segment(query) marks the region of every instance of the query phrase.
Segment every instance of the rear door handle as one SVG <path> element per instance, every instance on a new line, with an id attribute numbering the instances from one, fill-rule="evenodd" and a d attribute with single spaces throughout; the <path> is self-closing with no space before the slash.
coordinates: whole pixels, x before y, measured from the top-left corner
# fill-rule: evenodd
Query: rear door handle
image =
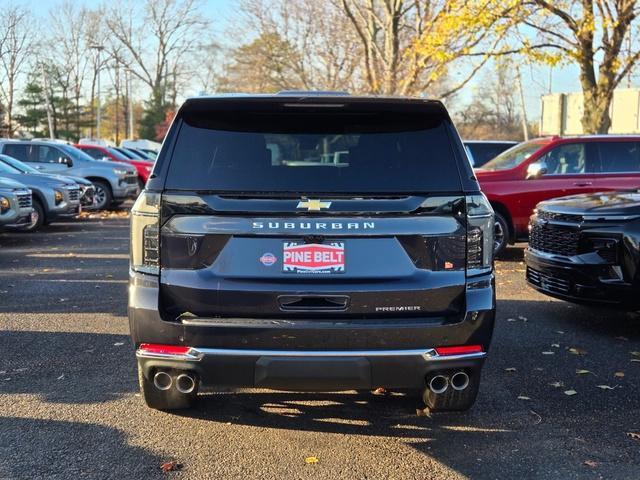
<path id="1" fill-rule="evenodd" d="M 590 181 L 577 181 L 579 182 L 574 182 L 574 186 L 583 187 L 588 186 L 592 186 L 594 182 Z"/>

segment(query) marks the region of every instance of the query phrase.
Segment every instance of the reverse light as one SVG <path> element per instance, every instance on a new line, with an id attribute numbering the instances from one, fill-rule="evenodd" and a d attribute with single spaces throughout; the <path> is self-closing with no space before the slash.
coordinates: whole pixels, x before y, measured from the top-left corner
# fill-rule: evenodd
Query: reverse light
<path id="1" fill-rule="evenodd" d="M 4 213 L 10 209 L 10 202 L 8 198 L 1 196 L 0 197 L 0 213 Z"/>
<path id="2" fill-rule="evenodd" d="M 493 210 L 489 202 L 483 194 L 466 196 L 467 220 L 467 275 L 476 275 L 486 273 L 491 271 L 493 267 L 494 235 L 494 228 L 495 222 Z"/>
<path id="3" fill-rule="evenodd" d="M 450 346 L 436 347 L 435 349 L 439 356 L 444 356 L 459 355 L 475 353 L 479 353 L 483 352 L 482 345 L 461 345 L 459 346 Z"/>
<path id="4" fill-rule="evenodd" d="M 130 264 L 132 269 L 139 272 L 156 275 L 159 273 L 159 250 L 160 246 L 159 231 L 159 216 L 160 194 L 151 192 L 143 191 L 136 200 L 131 212 L 131 250 Z"/>
<path id="5" fill-rule="evenodd" d="M 57 205 L 61 203 L 64 199 L 64 197 L 61 191 L 57 190 L 54 190 L 54 196 L 55 204 Z"/>

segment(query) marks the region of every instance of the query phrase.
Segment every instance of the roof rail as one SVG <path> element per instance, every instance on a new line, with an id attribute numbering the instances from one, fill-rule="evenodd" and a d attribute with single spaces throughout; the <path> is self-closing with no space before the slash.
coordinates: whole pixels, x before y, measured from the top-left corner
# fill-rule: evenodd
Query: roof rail
<path id="1" fill-rule="evenodd" d="M 346 91 L 333 91 L 325 90 L 327 91 L 319 90 L 283 90 L 276 93 L 278 94 L 276 95 L 291 96 L 295 95 L 300 96 L 350 96 L 350 93 Z"/>

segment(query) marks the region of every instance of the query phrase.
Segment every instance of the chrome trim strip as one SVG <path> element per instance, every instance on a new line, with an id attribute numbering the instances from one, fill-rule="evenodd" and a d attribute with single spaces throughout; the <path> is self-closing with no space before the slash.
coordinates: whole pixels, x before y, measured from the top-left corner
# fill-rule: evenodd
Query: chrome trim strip
<path id="1" fill-rule="evenodd" d="M 147 358 L 186 361 L 199 361 L 206 356 L 241 356 L 260 357 L 264 356 L 271 357 L 308 357 L 325 358 L 348 357 L 421 357 L 426 361 L 438 361 L 480 359 L 486 357 L 486 352 L 479 352 L 455 355 L 439 355 L 435 349 L 383 350 L 330 350 L 324 351 L 282 350 L 225 349 L 192 347 L 187 354 L 169 354 L 148 352 L 138 349 L 136 353 L 136 358 Z"/>

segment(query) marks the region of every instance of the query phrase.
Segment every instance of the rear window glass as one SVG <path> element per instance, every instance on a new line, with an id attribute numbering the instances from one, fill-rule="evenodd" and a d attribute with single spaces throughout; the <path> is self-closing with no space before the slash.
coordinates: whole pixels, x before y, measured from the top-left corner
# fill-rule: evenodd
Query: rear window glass
<path id="1" fill-rule="evenodd" d="M 351 112 L 346 113 L 306 112 L 235 112 L 231 115 L 205 114 L 187 115 L 178 134 L 169 169 L 166 188 L 226 192 L 282 192 L 295 193 L 332 192 L 393 193 L 459 191 L 461 186 L 447 120 L 437 115 L 391 112 Z"/>

